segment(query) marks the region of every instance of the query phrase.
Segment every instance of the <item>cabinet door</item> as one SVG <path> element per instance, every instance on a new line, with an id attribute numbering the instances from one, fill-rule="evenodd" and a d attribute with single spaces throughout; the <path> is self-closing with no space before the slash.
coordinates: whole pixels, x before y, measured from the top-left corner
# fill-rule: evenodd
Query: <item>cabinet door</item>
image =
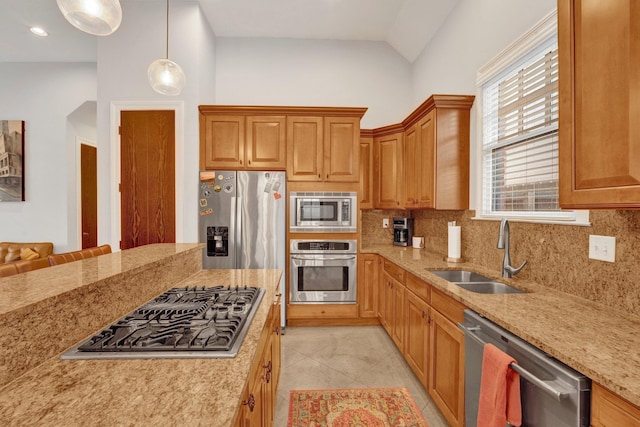
<path id="1" fill-rule="evenodd" d="M 560 205 L 564 208 L 613 208 L 640 207 L 640 119 L 640 91 L 640 4 L 634 0 L 603 2 L 595 0 L 568 0 L 558 2 L 559 73 L 559 139 Z"/>
<path id="2" fill-rule="evenodd" d="M 374 209 L 373 196 L 373 137 L 362 137 L 360 140 L 360 182 L 359 205 L 359 209 Z"/>
<path id="3" fill-rule="evenodd" d="M 379 296 L 383 299 L 380 303 L 381 307 L 380 320 L 383 326 L 389 335 L 393 337 L 393 328 L 394 304 L 393 283 L 394 279 L 386 273 L 384 273 L 384 285 L 381 293 Z"/>
<path id="4" fill-rule="evenodd" d="M 200 140 L 201 154 L 200 167 L 207 169 L 240 169 L 244 168 L 245 117 L 241 116 L 201 115 L 200 120 Z"/>
<path id="5" fill-rule="evenodd" d="M 404 135 L 404 178 L 404 194 L 403 203 L 404 207 L 408 209 L 417 207 L 420 193 L 420 177 L 422 173 L 421 168 L 420 143 L 418 137 L 418 129 L 417 124 L 407 130 Z"/>
<path id="6" fill-rule="evenodd" d="M 260 170 L 284 170 L 286 167 L 286 158 L 285 154 L 286 142 L 286 120 L 285 116 L 246 116 L 246 168 Z"/>
<path id="7" fill-rule="evenodd" d="M 592 427 L 636 427 L 640 425 L 640 408 L 635 406 L 612 393 L 595 383 L 593 383 L 592 392 L 591 423 Z"/>
<path id="8" fill-rule="evenodd" d="M 358 266 L 359 270 L 357 275 L 358 281 L 357 297 L 358 301 L 360 317 L 365 318 L 377 317 L 378 291 L 378 256 L 374 254 L 360 254 L 358 262 Z"/>
<path id="9" fill-rule="evenodd" d="M 406 323 L 405 358 L 409 365 L 426 389 L 428 386 L 428 365 L 429 343 L 429 306 L 420 298 L 408 290 L 406 293 Z"/>
<path id="10" fill-rule="evenodd" d="M 287 179 L 290 181 L 322 181 L 323 153 L 323 121 L 322 117 L 287 117 Z"/>
<path id="11" fill-rule="evenodd" d="M 395 133 L 390 135 L 374 138 L 374 203 L 376 208 L 383 209 L 396 209 L 400 207 L 401 194 L 400 187 L 402 181 L 403 166 L 402 161 L 402 133 Z"/>
<path id="12" fill-rule="evenodd" d="M 430 344 L 429 379 L 429 393 L 443 415 L 451 426 L 460 427 L 464 426 L 464 335 L 455 324 L 447 319 L 435 310 L 431 310 Z"/>
<path id="13" fill-rule="evenodd" d="M 393 304 L 391 324 L 392 322 L 392 338 L 396 345 L 401 350 L 399 351 L 404 352 L 405 335 L 404 337 L 406 321 L 405 314 L 406 297 L 405 293 L 406 289 L 403 284 L 394 279 L 392 283 L 392 298 Z"/>
<path id="14" fill-rule="evenodd" d="M 419 181 L 417 199 L 417 207 L 422 208 L 435 208 L 435 184 L 436 174 L 435 155 L 436 149 L 435 145 L 436 131 L 435 122 L 436 110 L 433 110 L 420 120 L 416 126 L 417 130 L 418 149 L 417 156 L 419 159 L 419 167 L 416 176 Z M 443 172 L 442 179 L 448 179 L 447 174 Z"/>
<path id="15" fill-rule="evenodd" d="M 358 182 L 360 177 L 359 172 L 359 164 L 360 119 L 356 117 L 324 117 L 324 145 L 323 178 L 326 181 L 341 182 Z"/>

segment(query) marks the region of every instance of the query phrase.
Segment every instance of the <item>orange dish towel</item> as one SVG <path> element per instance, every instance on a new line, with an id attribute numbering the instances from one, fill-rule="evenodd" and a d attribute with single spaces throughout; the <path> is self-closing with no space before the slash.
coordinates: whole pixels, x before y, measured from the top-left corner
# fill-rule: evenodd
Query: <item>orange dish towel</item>
<path id="1" fill-rule="evenodd" d="M 522 416 L 520 390 L 520 375 L 509 367 L 510 363 L 516 363 L 515 359 L 500 350 L 492 344 L 484 344 L 482 370 L 477 427 L 504 427 L 508 421 L 512 426 L 520 426 L 522 422 Z"/>

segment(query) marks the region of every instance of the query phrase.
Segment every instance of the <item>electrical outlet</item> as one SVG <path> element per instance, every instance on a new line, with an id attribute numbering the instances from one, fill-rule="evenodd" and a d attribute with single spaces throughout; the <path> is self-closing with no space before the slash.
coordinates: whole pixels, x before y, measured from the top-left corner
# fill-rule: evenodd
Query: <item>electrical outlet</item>
<path id="1" fill-rule="evenodd" d="M 594 235 L 589 235 L 589 258 L 604 261 L 611 262 L 615 262 L 615 237 Z"/>
<path id="2" fill-rule="evenodd" d="M 388 218 L 384 218 L 383 220 L 382 227 L 385 229 L 389 228 L 389 220 Z"/>

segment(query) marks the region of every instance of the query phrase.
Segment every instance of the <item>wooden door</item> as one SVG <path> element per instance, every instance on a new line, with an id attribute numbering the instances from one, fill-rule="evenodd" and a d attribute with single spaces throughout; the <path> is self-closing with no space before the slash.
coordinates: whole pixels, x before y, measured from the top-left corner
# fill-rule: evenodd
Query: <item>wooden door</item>
<path id="1" fill-rule="evenodd" d="M 154 243 L 175 243 L 175 111 L 122 111 L 120 131 L 121 137 L 121 250 Z"/>
<path id="2" fill-rule="evenodd" d="M 402 151 L 402 132 L 391 134 L 374 138 L 374 200 L 375 208 L 382 209 L 396 209 L 400 207 L 401 193 L 399 186 L 402 181 L 403 166 Z"/>
<path id="3" fill-rule="evenodd" d="M 286 144 L 286 116 L 246 116 L 246 145 L 245 149 L 246 165 L 246 169 L 263 170 L 285 170 L 286 166 L 286 158 L 285 154 Z"/>
<path id="4" fill-rule="evenodd" d="M 81 189 L 80 193 L 81 201 L 81 219 L 82 249 L 84 249 L 98 246 L 97 235 L 97 153 L 96 147 L 84 144 L 81 144 L 80 149 Z"/>
<path id="5" fill-rule="evenodd" d="M 360 317 L 365 318 L 377 317 L 378 291 L 378 256 L 374 254 L 361 254 L 358 261 L 359 267 L 358 276 L 358 288 L 357 292 Z"/>
<path id="6" fill-rule="evenodd" d="M 359 163 L 360 117 L 324 117 L 324 150 L 323 173 L 323 180 L 337 182 L 358 182 L 360 177 L 359 172 Z"/>
<path id="7" fill-rule="evenodd" d="M 413 293 L 407 290 L 406 297 L 406 333 L 405 358 L 410 366 L 425 388 L 425 390 L 428 386 L 428 363 L 429 341 L 429 313 L 430 309 L 427 303 Z"/>
<path id="8" fill-rule="evenodd" d="M 416 174 L 418 182 L 417 207 L 422 208 L 435 208 L 435 186 L 436 174 L 435 155 L 436 149 L 435 145 L 436 135 L 435 118 L 436 114 L 436 110 L 432 110 L 417 123 L 417 140 L 418 150 L 416 153 L 419 159 L 419 170 Z M 448 176 L 443 176 L 442 179 L 448 179 Z"/>
<path id="9" fill-rule="evenodd" d="M 288 181 L 322 181 L 323 155 L 323 117 L 300 117 L 292 116 L 287 118 L 287 177 Z"/>
<path id="10" fill-rule="evenodd" d="M 559 72 L 559 173 L 560 205 L 564 208 L 640 208 L 640 138 L 640 47 L 640 4 L 635 0 L 624 0 L 604 2 L 596 0 L 567 0 L 558 2 Z"/>
<path id="11" fill-rule="evenodd" d="M 403 204 L 405 208 L 417 208 L 420 191 L 420 185 L 422 172 L 421 167 L 421 151 L 420 142 L 418 139 L 418 127 L 416 123 L 408 129 L 404 135 L 404 150 L 403 154 L 404 158 L 404 175 L 402 178 L 405 190 L 403 200 Z"/>
<path id="12" fill-rule="evenodd" d="M 393 288 L 392 288 L 394 279 L 386 272 L 383 275 L 383 286 L 380 294 L 380 319 L 383 326 L 389 335 L 393 336 L 393 311 L 394 307 L 393 300 Z"/>
<path id="13" fill-rule="evenodd" d="M 364 136 L 360 138 L 360 168 L 359 209 L 374 209 L 373 198 L 373 136 Z"/>
<path id="14" fill-rule="evenodd" d="M 231 170 L 244 169 L 245 165 L 245 116 L 201 114 L 200 119 L 200 168 L 212 170 L 221 169 Z"/>
<path id="15" fill-rule="evenodd" d="M 404 337 L 406 321 L 405 315 L 406 311 L 405 309 L 406 301 L 405 293 L 406 289 L 403 284 L 394 279 L 392 283 L 392 299 L 393 303 L 392 316 L 392 338 L 401 352 L 404 352 L 405 335 Z"/>
<path id="16" fill-rule="evenodd" d="M 455 324 L 435 310 L 431 310 L 429 378 L 429 385 L 428 392 L 450 425 L 456 427 L 462 427 L 464 423 L 464 335 Z"/>

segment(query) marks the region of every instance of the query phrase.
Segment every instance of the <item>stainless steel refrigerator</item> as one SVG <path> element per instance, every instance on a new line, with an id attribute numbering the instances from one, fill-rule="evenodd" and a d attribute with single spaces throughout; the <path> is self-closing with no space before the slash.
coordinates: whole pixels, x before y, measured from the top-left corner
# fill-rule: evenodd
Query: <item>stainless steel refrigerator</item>
<path id="1" fill-rule="evenodd" d="M 281 269 L 283 273 L 280 285 L 280 293 L 285 296 L 285 275 L 288 267 L 285 259 L 286 223 L 286 179 L 285 172 L 273 171 L 200 171 L 199 194 L 199 241 L 205 243 L 202 265 L 204 269 Z M 282 300 L 281 325 L 283 329 L 286 324 L 285 308 L 286 304 Z"/>

